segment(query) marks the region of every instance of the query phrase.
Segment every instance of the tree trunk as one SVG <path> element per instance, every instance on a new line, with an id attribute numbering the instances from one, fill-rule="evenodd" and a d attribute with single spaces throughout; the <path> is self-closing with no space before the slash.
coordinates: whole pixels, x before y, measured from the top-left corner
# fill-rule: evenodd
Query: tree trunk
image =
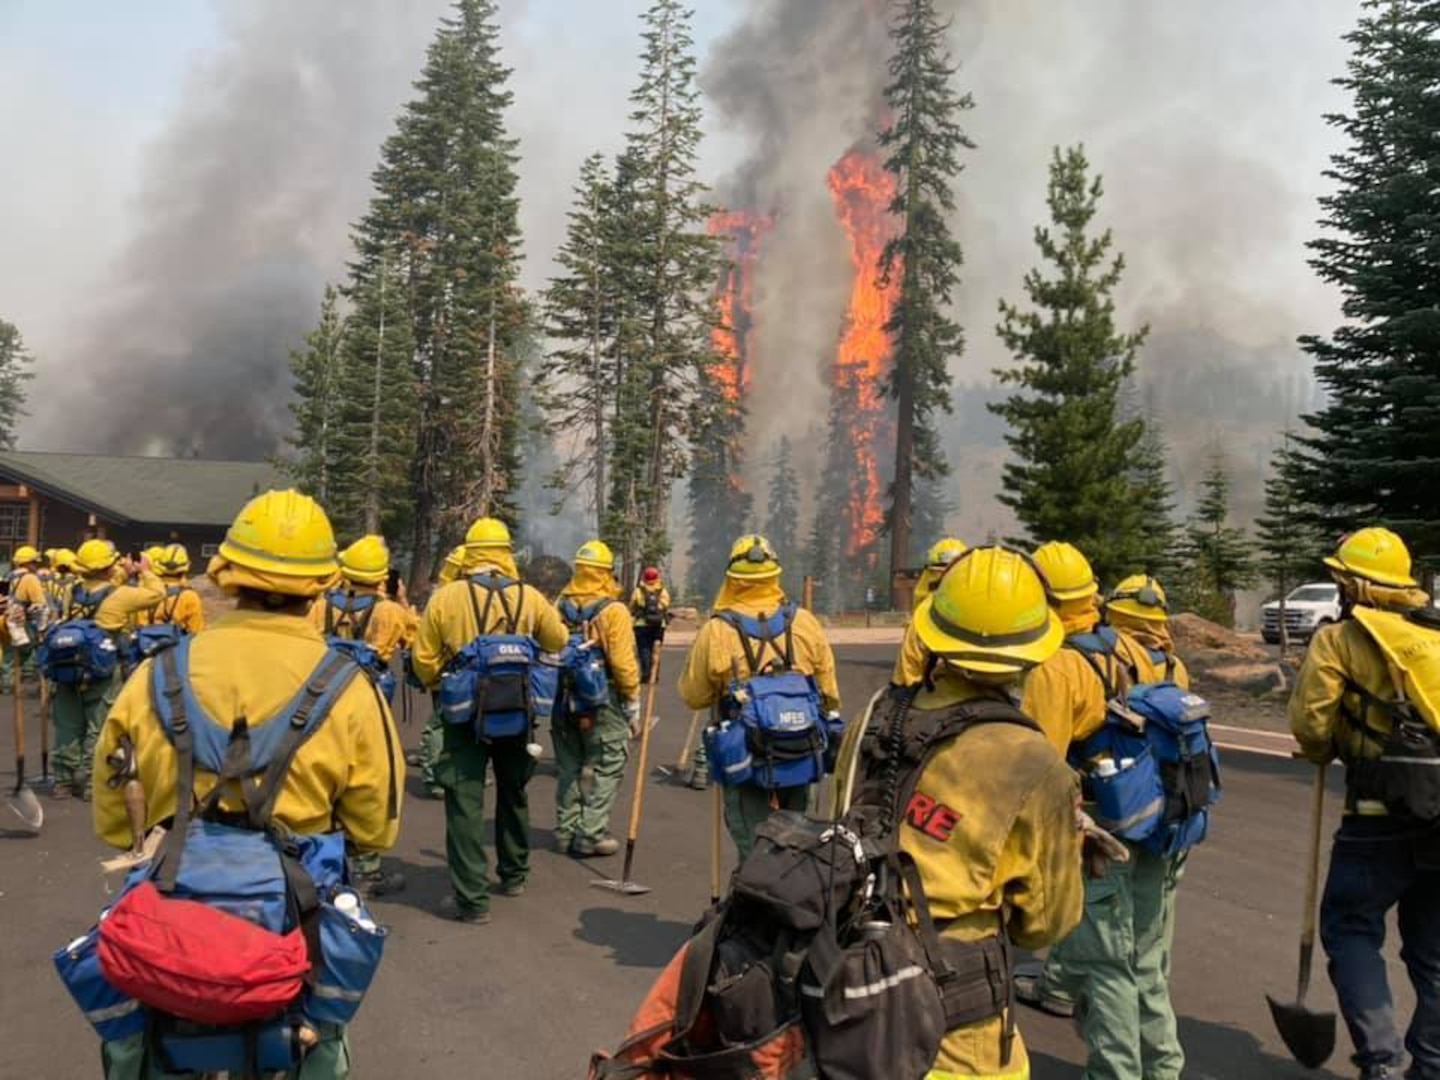
<path id="1" fill-rule="evenodd" d="M 482 480 L 480 504 L 478 508 L 478 516 L 490 516 L 497 487 L 495 462 L 497 443 L 494 437 L 495 410 L 496 346 L 496 301 L 493 286 L 489 302 L 487 338 L 486 370 L 485 374 L 486 386 L 482 433 Z"/>
<path id="2" fill-rule="evenodd" d="M 379 467 L 381 414 L 382 406 L 384 345 L 386 326 L 385 294 L 387 285 L 388 267 L 386 257 L 382 254 L 380 274 L 378 327 L 372 386 L 372 403 L 369 438 L 367 480 L 364 508 L 364 531 L 368 534 L 377 534 L 380 529 L 380 471 Z"/>

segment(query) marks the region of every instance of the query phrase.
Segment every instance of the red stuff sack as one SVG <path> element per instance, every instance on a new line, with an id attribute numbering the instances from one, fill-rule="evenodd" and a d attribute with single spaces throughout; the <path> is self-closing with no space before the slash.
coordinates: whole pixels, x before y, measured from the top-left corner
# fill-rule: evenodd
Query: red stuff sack
<path id="1" fill-rule="evenodd" d="M 311 966 L 303 933 L 298 929 L 282 935 L 200 902 L 163 897 L 152 882 L 146 881 L 129 891 L 100 923 L 99 959 L 103 975 L 112 986 L 155 1010 L 195 1023 L 222 1026 L 262 1021 L 279 1015 L 300 996 Z"/>

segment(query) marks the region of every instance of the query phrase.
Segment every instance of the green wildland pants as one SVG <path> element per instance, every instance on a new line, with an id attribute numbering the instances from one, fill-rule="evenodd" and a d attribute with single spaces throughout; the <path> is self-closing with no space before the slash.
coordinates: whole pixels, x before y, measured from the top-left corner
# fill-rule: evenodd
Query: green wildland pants
<path id="1" fill-rule="evenodd" d="M 808 808 L 811 791 L 809 786 L 793 787 L 772 792 L 753 786 L 746 785 L 724 787 L 724 810 L 725 824 L 743 862 L 753 849 L 756 829 L 777 809 L 804 812 Z M 772 794 L 776 804 L 772 808 Z"/>
<path id="2" fill-rule="evenodd" d="M 1180 1080 L 1185 1063 L 1168 986 L 1174 930 L 1176 893 L 1186 857 L 1163 858 L 1130 844 L 1131 854 L 1129 864 L 1111 864 L 1105 877 L 1086 881 L 1085 917 L 1076 931 L 1059 946 L 1057 966 L 1062 980 L 1058 986 L 1048 983 L 1053 972 L 1047 967 L 1047 988 L 1067 991 L 1075 999 L 1080 1029 L 1089 1051 L 1084 1080 Z"/>
<path id="3" fill-rule="evenodd" d="M 51 701 L 54 730 L 52 761 L 56 786 L 70 785 L 78 792 L 88 790 L 91 780 L 95 747 L 100 731 L 121 686 L 118 673 L 112 680 L 79 688 L 61 685 L 55 686 Z"/>
<path id="4" fill-rule="evenodd" d="M 145 1035 L 141 1033 L 121 1040 L 102 1043 L 101 1054 L 105 1080 L 181 1080 L 199 1075 L 166 1073 L 148 1052 Z M 350 1056 L 345 1029 L 337 1025 L 319 1025 L 320 1042 L 312 1049 L 299 1067 L 282 1074 L 287 1080 L 347 1080 L 350 1074 Z"/>
<path id="5" fill-rule="evenodd" d="M 437 707 L 422 728 L 420 751 L 422 784 L 427 788 L 438 786 L 435 776 L 435 764 L 443 748 L 445 726 Z"/>
<path id="6" fill-rule="evenodd" d="M 600 710 L 588 730 L 582 730 L 578 721 L 559 719 L 552 729 L 558 773 L 556 838 L 563 847 L 573 840 L 594 843 L 609 835 L 611 813 L 622 783 L 629 754 L 629 724 L 623 712 L 613 702 Z M 589 782 L 582 783 L 582 769 L 591 771 Z"/>
<path id="7" fill-rule="evenodd" d="M 496 790 L 495 826 L 498 876 L 503 884 L 523 884 L 529 873 L 529 813 L 526 787 L 535 770 L 536 762 L 526 751 L 527 737 L 483 741 L 476 738 L 470 725 L 443 725 L 443 747 L 435 765 L 436 782 L 445 790 L 447 862 L 457 904 L 462 913 L 488 911 L 490 890 L 489 867 L 483 832 L 486 769 L 493 764 Z"/>

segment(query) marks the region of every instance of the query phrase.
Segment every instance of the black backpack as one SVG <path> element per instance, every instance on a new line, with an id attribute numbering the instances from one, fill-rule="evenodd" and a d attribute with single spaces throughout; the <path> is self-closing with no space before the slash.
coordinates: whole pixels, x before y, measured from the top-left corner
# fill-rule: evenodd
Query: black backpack
<path id="1" fill-rule="evenodd" d="M 1010 951 L 1002 912 L 994 935 L 969 944 L 941 938 L 934 926 L 916 863 L 898 846 L 898 827 L 927 763 L 945 744 L 984 723 L 1013 723 L 1040 733 L 1038 727 L 1010 703 L 986 698 L 926 712 L 911 710 L 917 688 L 893 688 L 875 706 L 860 749 L 855 800 L 840 822 L 815 822 L 793 812 L 775 813 L 757 828 L 755 848 L 732 878 L 730 893 L 704 920 L 684 950 L 673 1020 L 661 1029 L 649 1024 L 611 1057 L 596 1057 L 591 1077 L 645 1077 L 672 1073 L 700 1080 L 758 1076 L 798 1080 L 920 1080 L 931 1069 L 946 1031 L 997 1016 L 1005 1016 L 1003 1056 L 1007 1063 L 1013 1037 Z M 780 1071 L 757 1069 L 756 1062 L 792 1040 L 803 1031 L 804 1059 Z"/>

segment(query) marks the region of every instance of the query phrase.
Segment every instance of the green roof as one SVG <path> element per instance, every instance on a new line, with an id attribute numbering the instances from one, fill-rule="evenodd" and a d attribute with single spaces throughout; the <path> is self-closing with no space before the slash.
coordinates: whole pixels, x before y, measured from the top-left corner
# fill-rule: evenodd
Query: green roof
<path id="1" fill-rule="evenodd" d="M 119 523 L 228 526 L 238 509 L 256 493 L 286 484 L 275 468 L 267 463 L 13 451 L 0 451 L 0 475 Z"/>

